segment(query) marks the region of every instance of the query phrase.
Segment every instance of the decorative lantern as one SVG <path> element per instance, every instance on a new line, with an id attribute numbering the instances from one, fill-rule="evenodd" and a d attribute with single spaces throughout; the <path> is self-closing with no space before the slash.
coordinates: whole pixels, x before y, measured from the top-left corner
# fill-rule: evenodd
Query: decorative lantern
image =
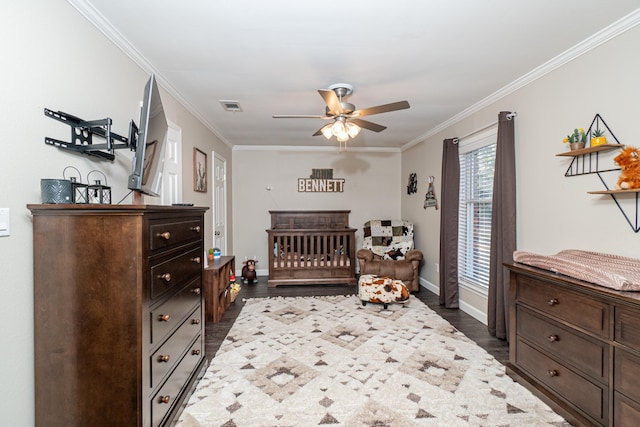
<path id="1" fill-rule="evenodd" d="M 88 185 L 88 203 L 93 204 L 111 204 L 111 188 L 105 185 L 101 185 L 101 180 L 95 180 L 93 184 Z M 104 177 L 105 183 L 107 182 L 106 175 L 100 171 L 96 170 L 90 171 L 87 177 L 89 182 L 89 177 L 92 173 L 96 172 L 100 173 Z"/>
<path id="2" fill-rule="evenodd" d="M 72 176 L 68 179 L 71 181 L 72 195 L 72 202 L 78 204 L 88 204 L 88 185 L 81 182 L 81 176 L 79 171 L 75 167 L 69 166 L 63 170 L 63 175 L 66 179 L 65 173 L 67 169 L 71 168 L 75 170 L 78 174 L 78 178 Z"/>

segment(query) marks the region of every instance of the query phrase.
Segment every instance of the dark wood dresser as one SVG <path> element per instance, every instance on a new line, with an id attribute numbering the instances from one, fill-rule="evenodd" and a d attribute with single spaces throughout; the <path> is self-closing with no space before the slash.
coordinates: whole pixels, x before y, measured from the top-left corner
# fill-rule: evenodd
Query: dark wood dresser
<path id="1" fill-rule="evenodd" d="M 527 387 L 575 425 L 640 426 L 640 293 L 617 291 L 521 264 L 506 265 L 510 272 L 509 340 L 510 356 L 506 373 Z"/>
<path id="2" fill-rule="evenodd" d="M 168 426 L 181 410 L 195 382 L 205 368 L 202 291 L 204 218 L 205 208 L 133 205 L 29 205 L 33 218 L 34 250 L 35 374 L 35 426 Z"/>

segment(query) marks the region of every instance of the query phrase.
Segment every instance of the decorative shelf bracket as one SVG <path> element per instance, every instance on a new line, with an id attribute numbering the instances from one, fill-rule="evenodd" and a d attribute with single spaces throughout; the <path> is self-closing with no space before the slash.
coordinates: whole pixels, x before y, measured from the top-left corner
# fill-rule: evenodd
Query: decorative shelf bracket
<path id="1" fill-rule="evenodd" d="M 586 134 L 589 141 L 596 130 L 606 130 L 611 138 L 615 140 L 615 144 L 608 143 L 603 145 L 586 147 L 582 149 L 569 151 L 557 154 L 559 156 L 572 157 L 572 161 L 565 173 L 565 177 L 572 177 L 590 174 L 596 174 L 602 183 L 606 190 L 598 191 L 590 191 L 589 194 L 609 194 L 614 201 L 628 223 L 636 234 L 640 231 L 639 209 L 640 205 L 639 201 L 640 189 L 630 190 L 623 190 L 609 189 L 602 175 L 603 173 L 619 171 L 620 167 L 601 169 L 599 155 L 602 151 L 603 152 L 625 147 L 617 138 L 600 115 L 596 114 Z M 635 221 L 633 221 L 625 211 L 617 197 L 634 193 L 635 199 Z"/>
<path id="2" fill-rule="evenodd" d="M 115 149 L 131 148 L 130 146 L 129 139 L 111 131 L 112 120 L 109 118 L 98 120 L 86 121 L 72 115 L 59 111 L 56 112 L 45 108 L 44 111 L 45 116 L 49 117 L 71 126 L 71 142 L 67 142 L 47 137 L 45 137 L 45 143 L 59 148 L 97 157 L 108 160 L 113 161 L 115 157 L 114 152 Z M 93 144 L 93 135 L 105 138 L 106 142 L 101 144 Z"/>

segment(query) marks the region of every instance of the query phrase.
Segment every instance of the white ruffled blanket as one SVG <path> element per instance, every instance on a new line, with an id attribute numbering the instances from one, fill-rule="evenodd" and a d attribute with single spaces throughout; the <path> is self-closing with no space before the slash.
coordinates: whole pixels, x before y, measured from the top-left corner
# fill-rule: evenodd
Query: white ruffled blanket
<path id="1" fill-rule="evenodd" d="M 610 288 L 625 291 L 640 291 L 640 259 L 631 258 L 608 254 L 578 250 L 565 250 L 553 255 L 543 255 L 522 251 L 515 251 L 513 255 L 514 261 L 551 271 Z"/>

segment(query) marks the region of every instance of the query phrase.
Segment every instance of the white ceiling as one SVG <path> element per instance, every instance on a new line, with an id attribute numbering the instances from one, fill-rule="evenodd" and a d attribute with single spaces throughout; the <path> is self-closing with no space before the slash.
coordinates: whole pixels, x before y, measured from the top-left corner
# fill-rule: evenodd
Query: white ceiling
<path id="1" fill-rule="evenodd" d="M 355 91 L 348 100 L 359 109 L 407 99 L 411 109 L 368 116 L 367 120 L 389 127 L 379 134 L 364 129 L 349 145 L 349 149 L 380 147 L 397 148 L 409 146 L 494 98 L 518 87 L 618 32 L 638 23 L 640 0 L 353 0 L 349 1 L 283 0 L 68 0 L 76 8 L 149 72 L 155 72 L 162 85 L 230 146 L 338 146 L 312 134 L 327 122 L 319 119 L 273 119 L 272 114 L 323 114 L 325 105 L 317 90 L 335 83 L 350 83 Z M 219 100 L 238 101 L 244 111 L 232 113 L 223 110 Z"/>

